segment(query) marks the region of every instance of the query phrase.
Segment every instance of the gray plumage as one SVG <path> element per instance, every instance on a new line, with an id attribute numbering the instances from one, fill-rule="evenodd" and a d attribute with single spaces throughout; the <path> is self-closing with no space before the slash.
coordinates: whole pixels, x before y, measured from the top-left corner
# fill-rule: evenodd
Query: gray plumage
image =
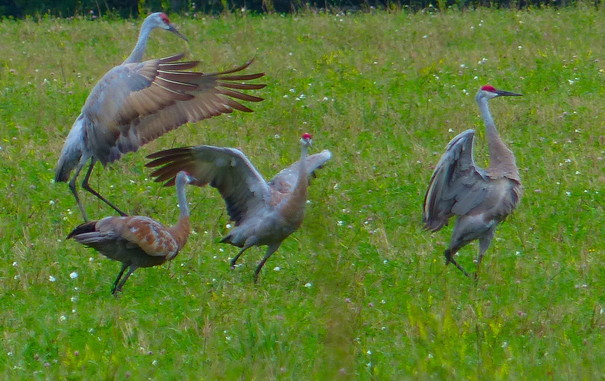
<path id="1" fill-rule="evenodd" d="M 183 54 L 140 62 L 151 30 L 155 28 L 162 28 L 176 33 L 182 37 L 167 20 L 163 12 L 149 15 L 143 24 L 138 41 L 132 53 L 122 64 L 111 69 L 95 86 L 88 97 L 65 142 L 56 168 L 55 182 L 68 182 L 84 219 L 87 220 L 85 209 L 80 201 L 76 187 L 76 180 L 83 167 L 91 162 L 81 186 L 124 216 L 122 211 L 90 187 L 88 181 L 96 162 L 106 165 L 119 159 L 123 154 L 136 151 L 139 147 L 188 122 L 194 122 L 236 110 L 247 112 L 253 111 L 237 101 L 260 102 L 261 98 L 242 93 L 238 90 L 251 90 L 264 88 L 265 84 L 254 84 L 241 82 L 263 77 L 264 73 L 248 74 L 237 73 L 250 66 L 251 61 L 235 69 L 214 73 L 205 73 L 186 71 L 197 66 L 197 61 L 181 61 Z"/>
<path id="2" fill-rule="evenodd" d="M 179 172 L 176 177 L 176 186 L 180 212 L 179 221 L 173 226 L 167 227 L 155 220 L 145 216 L 110 216 L 97 221 L 89 221 L 78 226 L 68 235 L 67 239 L 72 238 L 78 242 L 97 251 L 111 259 L 122 262 L 122 267 L 112 287 L 112 294 L 119 292 L 132 273 L 139 267 L 150 267 L 160 265 L 167 261 L 174 259 L 185 244 L 190 233 L 189 210 L 185 194 L 185 185 L 194 181 L 186 172 Z M 125 269 L 129 270 L 122 279 Z"/>
<path id="3" fill-rule="evenodd" d="M 253 246 L 268 245 L 267 252 L 257 267 L 254 276 L 255 282 L 266 260 L 278 249 L 284 239 L 298 229 L 302 222 L 307 198 L 307 188 L 311 175 L 331 158 L 331 153 L 325 150 L 320 153 L 307 156 L 307 148 L 311 143 L 310 134 L 305 134 L 301 140 L 302 151 L 300 160 L 277 174 L 271 181 L 267 182 L 242 152 L 233 148 L 207 146 L 187 147 L 161 151 L 148 156 L 154 160 L 145 165 L 149 167 L 159 167 L 151 175 L 158 182 L 166 181 L 166 185 L 174 184 L 174 174 L 181 170 L 191 173 L 197 180 L 192 184 L 200 186 L 210 185 L 219 191 L 225 202 L 230 219 L 235 222 L 235 227 L 220 241 L 243 248 L 231 261 L 232 268 L 245 250 Z"/>
<path id="4" fill-rule="evenodd" d="M 478 104 L 485 124 L 489 148 L 490 164 L 487 169 L 480 168 L 474 163 L 473 152 L 474 130 L 469 129 L 452 138 L 434 171 L 424 200 L 423 213 L 424 228 L 433 232 L 439 230 L 448 223 L 449 218 L 457 216 L 449 247 L 445 252 L 446 264 L 451 262 L 466 275 L 471 276 L 454 260 L 454 255 L 463 247 L 474 240 L 479 240 L 479 253 L 477 259 L 478 267 L 493 238 L 497 224 L 505 219 L 517 206 L 522 194 L 522 188 L 520 178 L 513 154 L 500 138 L 488 106 L 488 100 L 498 96 L 521 96 L 519 94 L 498 90 L 488 85 L 481 88 L 475 98 Z"/>

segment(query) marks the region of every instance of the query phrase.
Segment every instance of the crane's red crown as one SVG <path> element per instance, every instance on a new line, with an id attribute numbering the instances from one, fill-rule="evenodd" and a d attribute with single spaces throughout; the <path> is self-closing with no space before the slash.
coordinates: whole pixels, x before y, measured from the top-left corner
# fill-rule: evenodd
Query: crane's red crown
<path id="1" fill-rule="evenodd" d="M 481 90 L 492 92 L 496 92 L 496 90 L 493 86 L 489 85 L 484 85 L 486 86 L 481 87 Z"/>
<path id="2" fill-rule="evenodd" d="M 165 13 L 160 13 L 159 16 L 165 24 L 170 24 L 170 21 L 168 17 Z"/>
<path id="3" fill-rule="evenodd" d="M 308 133 L 304 133 L 302 136 L 302 139 L 309 140 L 307 139 L 312 139 L 312 135 Z"/>

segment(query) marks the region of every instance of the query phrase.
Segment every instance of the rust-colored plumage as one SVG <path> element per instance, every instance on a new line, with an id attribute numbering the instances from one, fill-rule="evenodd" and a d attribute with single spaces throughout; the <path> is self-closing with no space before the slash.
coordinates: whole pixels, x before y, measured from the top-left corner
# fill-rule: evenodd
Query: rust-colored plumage
<path id="1" fill-rule="evenodd" d="M 220 241 L 242 248 L 231 261 L 232 268 L 244 251 L 253 246 L 268 245 L 266 253 L 254 272 L 255 281 L 268 258 L 278 249 L 284 239 L 298 229 L 303 221 L 309 177 L 332 157 L 328 150 L 307 157 L 307 149 L 311 144 L 311 136 L 305 133 L 301 140 L 301 159 L 275 176 L 270 182 L 266 181 L 242 152 L 233 148 L 204 146 L 177 148 L 158 152 L 147 157 L 155 159 L 145 165 L 149 167 L 160 167 L 151 174 L 158 183 L 166 181 L 166 185 L 173 185 L 175 174 L 184 169 L 197 179 L 191 184 L 199 186 L 209 185 L 216 188 L 224 199 L 230 219 L 235 221 L 235 227 Z"/>
<path id="2" fill-rule="evenodd" d="M 423 221 L 427 230 L 437 231 L 447 224 L 450 217 L 457 216 L 456 222 L 449 247 L 445 252 L 446 264 L 451 262 L 467 276 L 471 276 L 454 260 L 454 255 L 467 244 L 478 239 L 480 247 L 476 265 L 479 265 L 493 238 L 497 224 L 505 219 L 517 206 L 522 194 L 522 187 L 514 156 L 499 136 L 488 106 L 488 100 L 498 96 L 519 96 L 520 94 L 497 90 L 491 86 L 482 86 L 476 97 L 486 129 L 489 149 L 490 165 L 486 170 L 476 166 L 473 157 L 473 150 L 474 129 L 464 131 L 451 140 L 435 169 L 425 196 L 423 210 Z"/>
<path id="3" fill-rule="evenodd" d="M 231 70 L 213 73 L 206 73 L 187 71 L 199 65 L 197 61 L 181 61 L 183 54 L 140 62 L 145 46 L 150 31 L 162 23 L 161 19 L 156 23 L 147 23 L 151 16 L 144 22 L 138 42 L 130 57 L 122 64 L 113 68 L 98 82 L 89 95 L 65 142 L 56 168 L 55 182 L 68 182 L 85 221 L 87 216 L 76 189 L 76 180 L 83 167 L 91 162 L 81 186 L 123 215 L 127 215 L 89 186 L 88 182 L 96 161 L 104 165 L 118 160 L 123 154 L 136 151 L 139 147 L 188 122 L 195 122 L 237 110 L 245 112 L 252 112 L 240 101 L 259 102 L 263 99 L 241 91 L 262 89 L 265 84 L 242 83 L 262 77 L 265 73 L 243 74 L 239 73 L 248 67 L 252 61 Z"/>
<path id="4" fill-rule="evenodd" d="M 176 257 L 185 244 L 190 233 L 189 211 L 185 194 L 185 186 L 194 180 L 184 172 L 179 172 L 176 177 L 176 185 L 180 211 L 180 216 L 177 224 L 171 227 L 167 227 L 153 219 L 145 216 L 110 216 L 97 221 L 85 222 L 74 229 L 67 238 L 73 238 L 78 242 L 94 249 L 111 259 L 122 262 L 122 268 L 112 287 L 112 294 L 119 292 L 130 275 L 139 267 L 150 267 L 160 265 Z M 126 268 L 130 268 L 127 274 L 122 278 Z"/>

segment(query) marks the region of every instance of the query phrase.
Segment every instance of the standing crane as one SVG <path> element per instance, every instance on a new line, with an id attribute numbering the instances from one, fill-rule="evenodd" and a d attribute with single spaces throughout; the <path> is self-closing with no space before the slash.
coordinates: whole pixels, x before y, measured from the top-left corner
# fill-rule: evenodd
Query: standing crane
<path id="1" fill-rule="evenodd" d="M 111 291 L 114 295 L 121 290 L 126 281 L 137 268 L 157 266 L 174 259 L 185 244 L 190 233 L 189 210 L 185 193 L 185 185 L 195 180 L 185 172 L 181 171 L 176 176 L 176 189 L 180 212 L 180 216 L 177 224 L 171 227 L 167 227 L 155 220 L 145 216 L 110 216 L 97 221 L 89 221 L 78 226 L 68 235 L 67 239 L 73 238 L 78 242 L 88 247 L 95 249 L 108 258 L 122 262 L 122 267 L 112 287 Z M 122 277 L 127 268 L 130 270 Z"/>
<path id="2" fill-rule="evenodd" d="M 460 249 L 474 240 L 479 240 L 479 251 L 477 262 L 478 267 L 494 236 L 496 226 L 517 208 L 523 191 L 514 155 L 500 138 L 488 106 L 488 100 L 500 96 L 522 96 L 519 94 L 496 89 L 492 86 L 486 85 L 479 90 L 475 98 L 485 124 L 487 134 L 490 162 L 488 169 L 479 168 L 475 163 L 473 156 L 473 143 L 475 130 L 471 129 L 464 131 L 451 140 L 433 173 L 425 196 L 423 210 L 423 220 L 425 229 L 435 232 L 447 224 L 450 217 L 457 216 L 449 247 L 445 251 L 446 265 L 451 262 L 468 277 L 471 276 L 455 261 L 454 256 Z"/>
<path id="3" fill-rule="evenodd" d="M 151 30 L 160 28 L 171 31 L 184 38 L 169 22 L 164 13 L 154 13 L 147 17 L 143 23 L 137 44 L 129 57 L 120 65 L 107 72 L 95 86 L 88 97 L 65 142 L 56 169 L 55 182 L 69 182 L 69 187 L 75 198 L 84 220 L 88 220 L 85 209 L 80 200 L 76 187 L 76 181 L 83 167 L 90 162 L 82 187 L 107 204 L 123 216 L 127 215 L 89 186 L 89 179 L 96 162 L 100 161 L 104 166 L 117 160 L 125 153 L 137 151 L 139 147 L 188 122 L 195 122 L 225 113 L 231 113 L 234 109 L 246 112 L 253 111 L 237 101 L 259 102 L 263 99 L 237 91 L 261 89 L 266 85 L 240 82 L 262 77 L 265 73 L 245 74 L 238 73 L 249 66 L 252 61 L 231 70 L 213 73 L 204 73 L 185 71 L 198 65 L 198 61 L 182 62 L 183 54 L 140 62 Z"/>
<path id="4" fill-rule="evenodd" d="M 332 157 L 328 150 L 307 157 L 307 149 L 312 143 L 312 136 L 306 132 L 301 139 L 301 159 L 278 174 L 268 183 L 242 152 L 236 149 L 210 146 L 183 147 L 157 152 L 147 157 L 155 160 L 146 164 L 147 167 L 160 167 L 151 174 L 157 182 L 166 181 L 165 186 L 174 184 L 175 173 L 184 169 L 197 179 L 191 184 L 201 186 L 208 184 L 218 190 L 225 202 L 230 219 L 235 222 L 235 227 L 220 241 L 242 248 L 230 262 L 233 269 L 239 257 L 250 247 L 268 245 L 265 255 L 257 266 L 254 275 L 255 283 L 264 264 L 280 246 L 283 240 L 299 228 L 302 222 L 307 198 L 307 188 L 312 174 Z"/>

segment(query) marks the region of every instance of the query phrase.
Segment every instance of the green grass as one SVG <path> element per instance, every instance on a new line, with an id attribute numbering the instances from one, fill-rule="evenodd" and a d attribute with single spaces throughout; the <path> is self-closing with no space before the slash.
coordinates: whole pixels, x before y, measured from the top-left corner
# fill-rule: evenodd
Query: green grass
<path id="1" fill-rule="evenodd" d="M 604 181 L 605 59 L 603 11 L 580 7 L 523 11 L 487 10 L 443 13 L 225 17 L 173 20 L 190 40 L 189 46 L 168 33 L 153 32 L 147 57 L 166 56 L 185 49 L 208 71 L 230 68 L 256 56 L 252 69 L 265 71 L 267 88 L 257 92 L 265 98 L 251 114 L 237 113 L 182 127 L 93 175 L 92 186 L 127 211 L 171 223 L 177 219 L 175 191 L 148 181 L 144 155 L 163 148 L 200 144 L 240 147 L 268 179 L 298 157 L 300 133 L 314 133 L 314 150 L 331 149 L 333 158 L 312 183 L 305 222 L 267 263 L 257 286 L 252 283 L 252 272 L 265 249 L 250 249 L 243 257 L 242 266 L 231 272 L 228 261 L 239 249 L 217 243 L 228 229 L 224 204 L 215 189 L 188 189 L 195 233 L 179 256 L 168 265 L 136 271 L 117 299 L 108 292 L 120 266 L 64 237 L 82 220 L 66 184 L 53 184 L 53 170 L 65 137 L 95 81 L 130 53 L 140 24 L 120 21 L 54 20 L 0 22 L 3 50 L 0 60 L 0 182 L 5 185 L 0 222 L 1 339 L 0 379 L 21 379 L 307 379 L 599 379 L 604 377 L 605 277 Z M 445 267 L 442 253 L 451 235 L 451 226 L 433 234 L 421 230 L 422 199 L 432 170 L 451 137 L 468 128 L 477 128 L 476 154 L 482 166 L 488 162 L 484 131 L 473 96 L 486 83 L 526 96 L 492 100 L 491 108 L 502 136 L 516 154 L 526 192 L 516 213 L 501 225 L 483 263 L 479 285 L 474 285 L 452 266 Z M 84 200 L 91 218 L 109 216 L 113 212 L 86 193 Z M 477 247 L 475 243 L 460 251 L 459 262 L 471 271 Z"/>

